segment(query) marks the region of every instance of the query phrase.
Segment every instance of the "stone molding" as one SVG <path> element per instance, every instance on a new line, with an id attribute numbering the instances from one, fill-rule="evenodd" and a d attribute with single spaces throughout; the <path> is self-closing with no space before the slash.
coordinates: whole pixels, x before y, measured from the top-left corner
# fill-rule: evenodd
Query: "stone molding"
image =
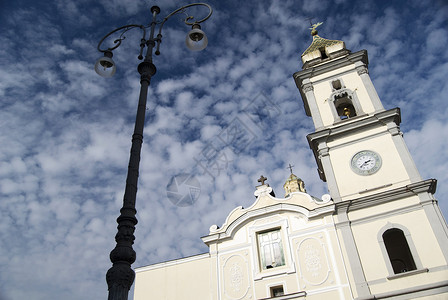
<path id="1" fill-rule="evenodd" d="M 278 203 L 270 206 L 248 211 L 244 213 L 229 224 L 226 225 L 227 228 L 222 232 L 212 233 L 209 235 L 202 237 L 203 242 L 208 245 L 217 241 L 227 239 L 232 237 L 241 224 L 248 222 L 250 220 L 255 219 L 262 215 L 266 216 L 280 212 L 288 211 L 298 213 L 304 216 L 309 220 L 321 218 L 325 215 L 331 215 L 335 210 L 335 206 L 331 203 L 327 203 L 326 205 L 317 208 L 310 211 L 304 207 L 292 204 L 284 203 Z"/>
<path id="2" fill-rule="evenodd" d="M 380 192 L 375 194 L 344 201 L 335 204 L 336 211 L 344 211 L 349 212 L 358 210 L 397 200 L 427 192 L 433 194 L 435 193 L 436 189 L 437 179 L 429 179 L 426 180 L 410 184 L 394 189 Z"/>

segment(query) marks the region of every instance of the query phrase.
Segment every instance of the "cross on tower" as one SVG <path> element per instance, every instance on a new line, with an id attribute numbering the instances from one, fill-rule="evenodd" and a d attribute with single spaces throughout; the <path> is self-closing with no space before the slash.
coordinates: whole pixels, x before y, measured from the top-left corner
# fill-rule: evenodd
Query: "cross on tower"
<path id="1" fill-rule="evenodd" d="M 291 174 L 293 174 L 292 167 L 294 167 L 294 165 L 288 164 L 290 165 L 286 168 L 290 169 Z"/>
<path id="2" fill-rule="evenodd" d="M 268 179 L 262 175 L 261 175 L 259 179 L 258 178 L 258 182 L 262 183 L 260 184 L 262 185 L 266 184 L 264 182 Z"/>

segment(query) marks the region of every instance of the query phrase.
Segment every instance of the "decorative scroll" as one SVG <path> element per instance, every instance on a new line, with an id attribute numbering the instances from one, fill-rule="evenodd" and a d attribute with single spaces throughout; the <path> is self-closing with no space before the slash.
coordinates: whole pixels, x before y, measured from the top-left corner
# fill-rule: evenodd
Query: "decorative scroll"
<path id="1" fill-rule="evenodd" d="M 358 75 L 367 74 L 368 74 L 368 70 L 366 66 L 358 66 L 360 67 L 356 67 L 356 68 Z"/>
<path id="2" fill-rule="evenodd" d="M 307 83 L 302 86 L 304 92 L 306 93 L 314 90 L 314 88 L 312 84 L 311 83 Z"/>

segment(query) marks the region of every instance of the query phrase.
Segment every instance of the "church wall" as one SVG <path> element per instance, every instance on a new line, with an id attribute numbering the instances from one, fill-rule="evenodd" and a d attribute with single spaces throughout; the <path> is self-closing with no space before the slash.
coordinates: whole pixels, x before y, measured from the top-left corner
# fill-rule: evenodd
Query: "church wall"
<path id="1" fill-rule="evenodd" d="M 360 105 L 361 111 L 358 111 L 358 115 L 375 113 L 375 108 L 372 102 L 371 96 L 368 91 L 362 79 L 355 69 L 355 65 L 354 64 L 331 71 L 324 74 L 312 77 L 309 79 L 313 84 L 314 94 L 319 112 L 321 118 L 324 126 L 332 126 L 336 122 L 340 122 L 333 113 L 331 108 L 332 102 L 330 98 L 333 92 L 332 85 L 333 80 L 339 79 L 345 87 L 353 93 L 351 98 L 356 98 Z"/>
<path id="2" fill-rule="evenodd" d="M 378 294 L 394 290 L 398 290 L 412 287 L 416 287 L 448 279 L 448 271 L 446 267 L 446 262 L 441 251 L 438 247 L 428 247 L 428 245 L 437 245 L 438 243 L 423 209 L 415 208 L 406 210 L 399 212 L 386 214 L 390 207 L 389 205 L 379 205 L 374 208 L 364 209 L 364 216 L 370 215 L 370 219 L 362 219 L 358 222 L 350 213 L 350 218 L 352 222 L 352 229 L 365 276 L 370 288 L 371 293 Z M 417 267 L 416 274 L 409 272 L 401 274 L 409 275 L 400 278 L 400 275 L 394 274 L 391 268 L 390 261 L 382 240 L 382 233 L 389 228 L 398 228 L 404 231 L 410 248 Z M 411 199 L 405 199 L 400 202 L 402 208 L 406 206 L 404 203 Z"/>
<path id="3" fill-rule="evenodd" d="M 216 299 L 216 281 L 212 281 L 213 277 L 211 265 L 211 260 L 208 254 L 207 254 L 160 264 L 142 268 L 136 269 L 136 275 L 134 295 L 134 299 L 154 299 L 161 300 L 184 299 L 198 300 L 199 299 Z"/>
<path id="4" fill-rule="evenodd" d="M 320 299 L 334 295 L 339 295 L 335 299 L 345 299 L 351 297 L 350 291 L 339 245 L 331 215 L 321 218 L 310 220 L 298 213 L 281 213 L 264 217 L 250 222 L 239 228 L 233 239 L 227 239 L 217 243 L 214 249 L 218 249 L 219 273 L 220 292 L 222 299 L 260 299 L 270 297 L 270 287 L 282 285 L 286 294 L 295 293 L 307 290 L 307 299 Z M 285 251 L 286 265 L 268 270 L 260 270 L 259 261 L 258 244 L 256 238 L 256 234 L 261 231 L 269 230 L 271 228 L 281 228 L 283 235 L 283 247 Z"/>
<path id="5" fill-rule="evenodd" d="M 221 296 L 221 299 L 248 299 L 253 296 L 253 283 L 251 263 L 251 255 L 250 250 L 248 248 L 230 252 L 226 252 L 218 255 L 219 273 L 219 288 Z"/>
<path id="6" fill-rule="evenodd" d="M 292 239 L 292 243 L 294 252 L 294 260 L 296 261 L 297 275 L 301 290 L 306 290 L 308 294 L 325 293 L 331 290 L 338 290 L 343 294 L 343 289 L 342 285 L 347 284 L 347 275 L 343 273 L 344 269 L 341 254 L 335 236 L 335 231 L 329 228 L 327 229 L 321 229 L 309 234 L 304 234 Z"/>
<path id="7" fill-rule="evenodd" d="M 324 82 L 330 78 L 337 76 L 340 74 L 354 70 L 354 65 L 350 65 L 336 69 L 331 70 L 331 69 L 324 73 L 310 77 L 310 79 L 314 86 L 317 87 L 314 85 Z M 329 84 L 328 87 L 330 92 L 331 94 L 331 89 Z"/>
<path id="8" fill-rule="evenodd" d="M 363 140 L 370 139 L 378 135 L 386 134 L 387 132 L 385 127 L 375 127 L 371 128 L 364 128 L 356 132 L 352 132 L 344 136 L 339 136 L 336 138 L 330 137 L 327 142 L 327 146 L 331 149 L 334 149 L 340 147 L 345 147 L 350 145 L 355 144 Z M 343 122 L 344 124 L 352 122 L 348 120 Z"/>
<path id="9" fill-rule="evenodd" d="M 339 147 L 335 149 L 330 149 L 330 153 L 331 161 L 339 192 L 343 200 L 345 200 L 354 195 L 358 197 L 359 192 L 363 192 L 370 189 L 387 185 L 389 189 L 404 185 L 410 183 L 409 176 L 398 152 L 390 150 L 395 148 L 392 139 L 389 135 L 381 135 L 368 139 L 359 141 L 354 144 L 350 144 L 345 147 Z M 350 165 L 352 157 L 358 152 L 363 150 L 373 150 L 381 156 L 382 160 L 382 165 L 378 172 L 367 177 L 359 175 L 353 172 Z M 366 195 L 379 192 L 377 191 L 366 192 L 362 195 Z"/>

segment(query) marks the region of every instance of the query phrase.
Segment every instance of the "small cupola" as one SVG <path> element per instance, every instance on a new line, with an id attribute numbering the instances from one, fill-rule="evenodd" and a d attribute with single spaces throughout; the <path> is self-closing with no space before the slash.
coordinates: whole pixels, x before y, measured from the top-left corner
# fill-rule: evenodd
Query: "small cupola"
<path id="1" fill-rule="evenodd" d="M 290 175 L 283 186 L 283 187 L 285 191 L 285 198 L 289 196 L 291 193 L 296 192 L 301 192 L 306 193 L 306 191 L 304 181 L 299 178 L 294 174 L 293 175 L 292 170 Z"/>
<path id="2" fill-rule="evenodd" d="M 322 24 L 324 24 L 321 22 L 312 25 L 311 29 L 311 33 L 313 40 L 311 44 L 305 51 L 301 56 L 303 64 L 303 69 L 305 69 L 340 56 L 350 53 L 350 51 L 346 49 L 344 41 L 335 40 L 331 40 L 325 39 L 319 36 L 316 28 Z"/>

